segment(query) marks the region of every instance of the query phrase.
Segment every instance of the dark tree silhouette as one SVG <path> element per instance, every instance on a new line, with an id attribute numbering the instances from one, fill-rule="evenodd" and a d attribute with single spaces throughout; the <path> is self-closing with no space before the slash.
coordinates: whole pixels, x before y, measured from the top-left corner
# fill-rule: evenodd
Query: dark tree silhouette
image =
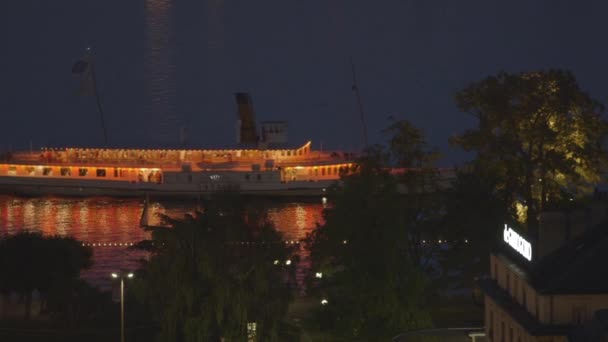
<path id="1" fill-rule="evenodd" d="M 249 323 L 255 323 L 257 340 L 270 341 L 279 341 L 279 327 L 285 316 L 292 294 L 291 288 L 296 260 L 293 255 L 293 250 L 285 244 L 280 233 L 275 230 L 264 217 L 247 212 L 236 198 L 215 197 L 203 205 L 204 211 L 180 220 L 163 217 L 171 228 L 152 228 L 152 240 L 143 244 L 152 248 L 153 256 L 143 267 L 134 284 L 139 298 L 147 304 L 161 327 L 160 339 L 164 341 L 218 341 L 222 338 L 235 339 L 245 339 Z"/>
<path id="2" fill-rule="evenodd" d="M 75 318 L 70 313 L 72 306 L 71 298 L 77 288 L 82 286 L 79 276 L 81 271 L 91 266 L 92 251 L 73 238 L 56 236 L 46 237 L 36 232 L 23 232 L 0 239 L 0 269 L 3 273 L 0 279 L 0 290 L 5 294 L 13 292 L 18 294 L 24 298 L 25 306 L 25 317 L 29 318 L 31 314 L 32 295 L 35 290 L 41 294 L 42 308 L 52 315 L 67 315 L 71 319 Z"/>

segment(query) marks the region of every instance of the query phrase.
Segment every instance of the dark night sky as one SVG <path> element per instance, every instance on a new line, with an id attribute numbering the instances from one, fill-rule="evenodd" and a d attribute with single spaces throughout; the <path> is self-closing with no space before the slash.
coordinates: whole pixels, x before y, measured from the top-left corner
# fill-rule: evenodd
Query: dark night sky
<path id="1" fill-rule="evenodd" d="M 145 146 L 178 143 L 180 126 L 188 126 L 188 142 L 202 146 L 225 146 L 235 141 L 235 91 L 251 91 L 258 119 L 285 119 L 290 121 L 290 141 L 295 144 L 310 139 L 326 148 L 356 149 L 361 146 L 361 128 L 351 87 L 349 56 L 354 58 L 372 142 L 381 142 L 388 115 L 408 119 L 425 130 L 431 143 L 443 150 L 445 165 L 464 160 L 464 154 L 448 147 L 447 138 L 475 124 L 469 116 L 456 110 L 452 94 L 470 82 L 501 70 L 516 71 L 556 67 L 572 69 L 584 89 L 603 103 L 608 104 L 605 82 L 608 47 L 605 30 L 608 1 L 526 0 L 495 1 L 487 0 L 255 0 L 127 0 L 3 0 L 0 4 L 0 114 L 0 149 L 47 145 L 101 145 L 102 138 L 94 99 L 75 97 L 76 81 L 70 73 L 72 64 L 89 44 L 94 49 L 111 144 Z"/>

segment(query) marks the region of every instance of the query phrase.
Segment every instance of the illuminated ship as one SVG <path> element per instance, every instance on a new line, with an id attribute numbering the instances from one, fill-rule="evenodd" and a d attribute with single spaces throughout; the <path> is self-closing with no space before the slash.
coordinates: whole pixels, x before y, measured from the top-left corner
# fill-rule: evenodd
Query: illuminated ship
<path id="1" fill-rule="evenodd" d="M 238 110 L 237 147 L 222 149 L 161 149 L 77 148 L 44 148 L 39 152 L 21 151 L 5 157 L 0 164 L 0 191 L 31 195 L 45 194 L 72 195 L 137 196 L 147 194 L 154 196 L 190 196 L 222 191 L 228 191 L 254 195 L 293 196 L 320 195 L 343 174 L 351 173 L 353 169 L 352 153 L 313 151 L 310 142 L 291 148 L 287 147 L 287 123 L 283 121 L 271 121 L 261 122 L 260 136 L 256 128 L 251 100 L 247 93 L 236 93 Z"/>

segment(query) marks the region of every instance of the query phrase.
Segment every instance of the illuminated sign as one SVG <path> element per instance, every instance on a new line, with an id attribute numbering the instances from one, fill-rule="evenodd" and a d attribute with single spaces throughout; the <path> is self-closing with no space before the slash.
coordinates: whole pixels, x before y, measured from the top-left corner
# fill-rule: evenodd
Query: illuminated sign
<path id="1" fill-rule="evenodd" d="M 532 257 L 532 248 L 531 244 L 522 237 L 520 235 L 505 224 L 503 233 L 504 241 L 529 261 L 531 261 Z"/>

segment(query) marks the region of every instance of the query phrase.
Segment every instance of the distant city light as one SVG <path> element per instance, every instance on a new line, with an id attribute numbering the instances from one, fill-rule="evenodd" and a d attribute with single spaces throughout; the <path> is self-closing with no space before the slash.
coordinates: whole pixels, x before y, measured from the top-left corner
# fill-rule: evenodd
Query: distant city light
<path id="1" fill-rule="evenodd" d="M 130 273 L 126 276 L 129 278 L 133 278 L 134 274 L 132 273 Z"/>
<path id="2" fill-rule="evenodd" d="M 323 275 L 322 274 L 321 272 L 316 272 L 315 275 L 315 277 L 321 279 Z"/>
<path id="3" fill-rule="evenodd" d="M 278 265 L 279 264 L 279 260 L 275 260 L 274 263 L 274 265 Z"/>
<path id="4" fill-rule="evenodd" d="M 322 305 L 327 305 L 328 303 L 329 302 L 325 299 L 322 299 L 321 302 Z"/>
<path id="5" fill-rule="evenodd" d="M 113 273 L 111 274 L 112 278 L 118 278 L 118 274 L 117 273 Z"/>
<path id="6" fill-rule="evenodd" d="M 327 198 L 326 197 L 322 197 L 322 202 L 323 204 L 327 204 Z"/>
<path id="7" fill-rule="evenodd" d="M 286 260 L 285 264 L 287 265 L 291 265 L 291 260 L 287 259 L 289 260 Z"/>

